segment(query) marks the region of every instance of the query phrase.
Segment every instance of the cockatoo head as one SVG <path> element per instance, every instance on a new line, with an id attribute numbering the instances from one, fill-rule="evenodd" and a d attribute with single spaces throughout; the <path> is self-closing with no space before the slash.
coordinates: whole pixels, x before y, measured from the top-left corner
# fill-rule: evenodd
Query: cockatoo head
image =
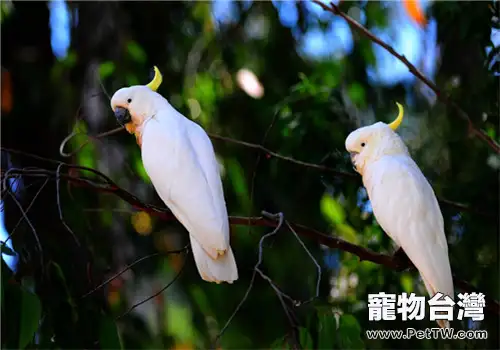
<path id="1" fill-rule="evenodd" d="M 155 74 L 153 79 L 148 85 L 140 85 L 122 88 L 115 92 L 111 99 L 111 107 L 118 122 L 124 126 L 128 132 L 135 135 L 139 145 L 144 121 L 155 115 L 156 111 L 157 101 L 164 101 L 163 97 L 156 92 L 162 81 L 162 76 L 156 65 L 154 68 Z"/>
<path id="2" fill-rule="evenodd" d="M 397 117 L 392 123 L 388 124 L 380 122 L 367 126 L 359 128 L 350 133 L 346 139 L 345 144 L 346 149 L 351 155 L 351 160 L 356 171 L 362 175 L 366 165 L 377 160 L 382 156 L 391 155 L 408 154 L 406 146 L 395 131 L 402 122 L 404 111 L 402 105 L 397 103 L 399 113 Z"/>

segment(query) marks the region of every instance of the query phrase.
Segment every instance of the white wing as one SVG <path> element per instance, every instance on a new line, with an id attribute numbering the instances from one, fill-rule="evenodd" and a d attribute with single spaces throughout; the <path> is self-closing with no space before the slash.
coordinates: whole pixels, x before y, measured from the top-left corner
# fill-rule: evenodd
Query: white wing
<path id="1" fill-rule="evenodd" d="M 192 136 L 191 128 L 183 116 L 171 112 L 157 113 L 155 118 L 148 121 L 144 127 L 142 138 L 142 158 L 145 169 L 160 197 L 179 220 L 200 244 L 207 253 L 215 259 L 218 255 L 217 251 L 223 251 L 228 249 L 227 216 L 221 215 L 220 203 L 216 204 L 218 199 L 212 195 L 210 181 L 215 175 L 212 169 L 203 167 L 211 161 L 207 159 L 199 159 L 193 143 L 199 135 Z"/>
<path id="2" fill-rule="evenodd" d="M 201 126 L 191 121 L 186 119 L 188 126 L 188 133 L 191 143 L 199 161 L 204 171 L 210 190 L 215 209 L 217 210 L 218 216 L 221 220 L 223 225 L 223 230 L 227 244 L 229 245 L 229 226 L 228 215 L 218 163 L 215 154 L 213 146 L 208 136 Z"/>
<path id="3" fill-rule="evenodd" d="M 449 261 L 447 244 L 442 215 L 434 191 L 414 161 L 408 157 L 384 157 L 369 167 L 364 175 L 364 180 L 376 219 L 385 232 L 402 248 L 421 274 L 428 291 L 432 295 L 439 291 L 454 299 L 452 275 Z"/>

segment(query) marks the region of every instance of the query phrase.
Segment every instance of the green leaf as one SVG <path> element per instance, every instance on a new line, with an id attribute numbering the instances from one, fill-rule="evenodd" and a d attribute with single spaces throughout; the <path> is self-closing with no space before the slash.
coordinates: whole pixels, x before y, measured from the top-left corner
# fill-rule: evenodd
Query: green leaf
<path id="1" fill-rule="evenodd" d="M 145 169 L 141 158 L 139 154 L 137 158 L 136 156 L 135 166 L 137 174 L 139 175 L 144 182 L 151 183 L 151 181 Z"/>
<path id="2" fill-rule="evenodd" d="M 359 242 L 358 236 L 356 230 L 354 230 L 350 225 L 343 223 L 345 224 L 337 224 L 336 226 L 337 234 L 342 237 L 346 240 L 355 244 L 358 244 Z"/>
<path id="3" fill-rule="evenodd" d="M 115 65 L 113 62 L 109 61 L 106 62 L 102 63 L 101 63 L 99 67 L 99 72 L 101 79 L 104 79 L 111 75 L 115 70 Z"/>
<path id="4" fill-rule="evenodd" d="M 283 349 L 287 348 L 287 344 L 285 344 L 285 340 L 283 336 L 277 339 L 271 344 L 270 348 L 271 350 L 278 349 Z"/>
<path id="5" fill-rule="evenodd" d="M 114 320 L 107 316 L 103 316 L 100 321 L 100 337 L 99 337 L 101 349 L 123 349 L 121 337 L 116 324 Z"/>
<path id="6" fill-rule="evenodd" d="M 242 206 L 243 210 L 249 210 L 250 206 L 249 196 L 248 189 L 246 182 L 245 173 L 242 168 L 238 161 L 234 159 L 226 159 L 227 174 L 232 184 L 234 192 L 237 196 L 241 206 Z"/>
<path id="7" fill-rule="evenodd" d="M 253 346 L 252 342 L 249 337 L 240 331 L 233 328 L 229 328 L 220 339 L 220 347 L 223 349 L 251 349 Z"/>
<path id="8" fill-rule="evenodd" d="M 127 49 L 128 53 L 132 58 L 134 60 L 139 63 L 145 63 L 146 59 L 146 54 L 144 50 L 135 42 L 134 41 L 130 41 L 127 45 Z"/>
<path id="9" fill-rule="evenodd" d="M 90 142 L 86 143 L 88 140 L 86 123 L 82 119 L 75 122 L 74 131 L 78 133 L 73 137 L 69 143 L 70 144 L 66 151 L 67 153 L 76 151 L 74 150 L 79 150 L 76 154 L 77 159 L 77 163 L 82 166 L 90 168 L 94 168 L 95 162 L 95 148 L 94 144 Z M 88 177 L 93 177 L 96 175 L 90 172 L 85 174 Z"/>
<path id="10" fill-rule="evenodd" d="M 358 83 L 353 83 L 348 87 L 348 91 L 347 92 L 350 98 L 355 105 L 360 106 L 364 106 L 365 102 L 365 93 L 364 89 L 362 85 Z"/>
<path id="11" fill-rule="evenodd" d="M 340 340 L 340 344 L 341 348 L 346 349 L 365 349 L 364 344 L 361 337 L 361 328 L 358 322 L 354 316 L 348 314 L 344 314 L 340 317 L 339 328 Z"/>
<path id="12" fill-rule="evenodd" d="M 345 213 L 344 209 L 341 204 L 329 195 L 325 194 L 322 198 L 320 202 L 321 211 L 332 223 L 336 224 L 340 224 L 344 223 L 345 219 Z"/>
<path id="13" fill-rule="evenodd" d="M 373 50 L 372 43 L 370 40 L 366 39 L 367 40 L 361 40 L 360 43 L 360 50 L 363 57 L 366 62 L 368 66 L 374 66 L 376 63 L 376 58 Z"/>
<path id="14" fill-rule="evenodd" d="M 57 276 L 59 280 L 58 282 L 61 283 L 62 287 L 64 290 L 66 296 L 66 300 L 71 307 L 71 313 L 73 322 L 75 322 L 76 323 L 78 319 L 78 315 L 77 306 L 75 302 L 71 296 L 64 273 L 60 265 L 53 261 L 51 261 L 49 266 L 55 271 L 55 275 Z"/>
<path id="15" fill-rule="evenodd" d="M 380 3 L 376 2 L 372 2 L 368 1 L 366 7 L 365 7 L 367 22 L 368 27 L 374 26 L 379 27 L 386 27 L 388 24 L 388 20 L 386 12 L 387 10 L 382 7 Z"/>
<path id="16" fill-rule="evenodd" d="M 334 313 L 332 312 L 331 307 L 326 307 L 328 308 L 318 308 L 318 349 L 331 349 L 334 347 L 335 333 L 338 327 L 336 318 Z M 322 309 L 327 309 L 323 311 Z"/>
<path id="17" fill-rule="evenodd" d="M 313 340 L 307 328 L 299 327 L 299 340 L 302 347 L 302 348 L 307 349 L 313 349 Z"/>
<path id="18" fill-rule="evenodd" d="M 135 85 L 139 85 L 140 83 L 139 79 L 134 75 L 130 74 L 127 74 L 126 77 L 126 81 L 127 85 L 131 86 Z"/>
<path id="19" fill-rule="evenodd" d="M 27 291 L 23 288 L 21 288 L 21 299 L 20 322 L 19 347 L 20 349 L 24 349 L 33 339 L 34 335 L 38 328 L 42 310 L 41 303 L 37 295 Z"/>
<path id="20" fill-rule="evenodd" d="M 299 332 L 299 340 L 302 347 L 302 348 L 307 349 L 313 349 L 313 340 L 308 330 L 308 329 L 301 327 L 298 328 Z M 292 349 L 289 343 L 285 338 L 287 337 L 282 336 L 274 341 L 270 347 L 270 349 Z"/>
<path id="21" fill-rule="evenodd" d="M 496 137 L 495 129 L 492 127 L 488 127 L 486 131 L 486 133 L 490 138 L 495 139 Z"/>
<path id="22" fill-rule="evenodd" d="M 77 54 L 73 51 L 69 50 L 66 56 L 66 57 L 61 60 L 61 62 L 65 68 L 73 68 L 75 65 L 77 61 Z"/>
<path id="23" fill-rule="evenodd" d="M 400 279 L 403 290 L 407 293 L 411 293 L 413 289 L 413 280 L 412 276 L 408 273 L 403 273 L 405 274 L 402 274 Z"/>
<path id="24" fill-rule="evenodd" d="M 205 316 L 206 315 L 213 315 L 213 313 L 210 306 L 210 303 L 205 293 L 201 288 L 197 286 L 193 286 L 191 289 L 191 293 L 198 306 Z"/>

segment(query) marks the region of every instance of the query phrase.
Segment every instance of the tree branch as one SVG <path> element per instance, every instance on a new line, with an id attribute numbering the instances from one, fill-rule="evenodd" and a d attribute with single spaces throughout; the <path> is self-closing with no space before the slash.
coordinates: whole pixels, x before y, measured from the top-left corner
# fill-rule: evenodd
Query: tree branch
<path id="1" fill-rule="evenodd" d="M 9 177 L 20 176 L 45 177 L 50 179 L 54 179 L 58 178 L 96 191 L 110 193 L 119 197 L 131 205 L 138 210 L 144 211 L 165 221 L 175 221 L 176 219 L 172 213 L 166 208 L 144 203 L 135 196 L 124 189 L 118 186 L 108 177 L 97 170 L 69 164 L 65 164 L 67 169 L 78 169 L 82 171 L 88 171 L 98 176 L 99 180 L 90 180 L 82 176 L 71 175 L 43 169 L 36 169 L 32 168 L 24 169 L 10 169 L 6 173 L 2 172 L 3 179 L 2 184 L 6 184 Z M 360 261 L 369 261 L 393 270 L 400 271 L 406 269 L 415 269 L 409 262 L 404 262 L 391 256 L 374 252 L 366 248 L 351 243 L 339 238 L 321 232 L 309 227 L 295 223 L 287 223 L 292 230 L 302 236 L 333 249 L 338 249 L 358 256 Z M 230 225 L 257 226 L 275 228 L 279 226 L 279 222 L 265 217 L 251 217 L 229 216 Z M 453 278 L 455 286 L 467 292 L 481 292 L 468 282 L 460 279 L 455 274 Z M 486 295 L 486 309 L 495 315 L 500 315 L 500 304 L 495 300 Z"/>
<path id="2" fill-rule="evenodd" d="M 431 89 L 441 101 L 447 105 L 452 107 L 462 119 L 466 121 L 468 125 L 469 132 L 483 141 L 496 153 L 500 154 L 500 145 L 490 137 L 483 131 L 475 127 L 468 114 L 455 102 L 446 94 L 441 91 L 431 80 L 423 75 L 405 56 L 400 54 L 391 46 L 383 41 L 368 30 L 368 29 L 340 10 L 338 6 L 331 2 L 329 6 L 317 0 L 310 0 L 314 3 L 320 6 L 325 10 L 341 17 L 347 21 L 349 25 L 361 33 L 373 42 L 382 47 L 399 60 L 408 68 L 411 73 Z"/>
<path id="3" fill-rule="evenodd" d="M 354 173 L 344 171 L 336 169 L 319 164 L 302 161 L 291 157 L 282 155 L 278 153 L 268 149 L 261 145 L 247 142 L 227 137 L 209 133 L 209 136 L 213 139 L 231 143 L 258 150 L 263 152 L 270 156 L 301 166 L 333 174 L 333 175 L 349 179 L 349 180 L 360 181 L 360 176 Z M 437 196 L 438 200 L 440 203 L 456 209 L 462 211 L 474 213 L 479 215 L 496 219 L 497 215 L 493 213 L 479 210 L 461 203 L 453 201 Z"/>
<path id="4" fill-rule="evenodd" d="M 216 134 L 208 133 L 210 138 L 242 146 L 260 151 L 271 157 L 286 161 L 290 163 L 320 171 L 330 173 L 336 176 L 348 179 L 352 181 L 360 181 L 360 178 L 357 174 L 336 169 L 319 164 L 302 161 L 294 158 L 277 153 L 261 145 L 247 142 Z M 461 211 L 469 212 L 483 216 L 497 219 L 497 214 L 477 209 L 467 205 L 437 196 L 439 202 L 443 204 Z M 80 145 L 73 151 L 69 153 L 64 152 L 65 147 L 72 137 L 83 133 L 73 132 L 63 140 L 60 146 L 60 154 L 64 157 L 70 157 L 78 152 L 91 141 L 88 140 Z M 45 158 L 20 151 L 7 148 L 1 148 L 5 151 L 30 157 L 36 159 L 58 164 L 67 164 L 60 161 Z M 119 127 L 93 136 L 87 135 L 89 137 L 97 140 L 102 137 L 114 134 L 124 130 L 124 127 Z"/>

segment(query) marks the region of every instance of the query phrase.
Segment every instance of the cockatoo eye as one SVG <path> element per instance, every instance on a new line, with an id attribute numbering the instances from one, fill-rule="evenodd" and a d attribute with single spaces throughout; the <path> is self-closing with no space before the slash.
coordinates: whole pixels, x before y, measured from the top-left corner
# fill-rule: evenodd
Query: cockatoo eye
<path id="1" fill-rule="evenodd" d="M 133 100 L 129 98 L 127 101 L 129 103 L 133 102 L 131 101 Z"/>
<path id="2" fill-rule="evenodd" d="M 364 147 L 365 146 L 365 142 L 362 142 L 361 145 L 361 147 Z"/>

